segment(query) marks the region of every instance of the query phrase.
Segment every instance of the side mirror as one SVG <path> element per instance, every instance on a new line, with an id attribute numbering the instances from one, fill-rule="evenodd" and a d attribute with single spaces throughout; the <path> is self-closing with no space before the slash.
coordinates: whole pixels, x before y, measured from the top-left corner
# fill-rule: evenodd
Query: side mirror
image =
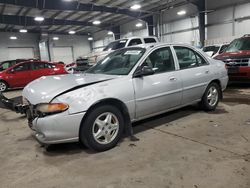
<path id="1" fill-rule="evenodd" d="M 148 66 L 145 66 L 141 68 L 135 72 L 133 77 L 137 78 L 135 77 L 141 77 L 151 75 L 153 75 L 155 72 L 152 68 Z"/>

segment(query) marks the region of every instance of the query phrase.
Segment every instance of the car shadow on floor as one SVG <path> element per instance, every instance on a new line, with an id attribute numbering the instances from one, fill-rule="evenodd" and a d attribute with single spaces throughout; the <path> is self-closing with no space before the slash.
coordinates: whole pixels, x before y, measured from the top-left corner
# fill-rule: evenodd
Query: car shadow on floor
<path id="1" fill-rule="evenodd" d="M 133 127 L 134 137 L 137 138 L 133 141 L 130 138 L 131 142 L 138 141 L 140 140 L 138 136 L 136 135 L 140 133 L 163 125 L 169 126 L 167 125 L 172 125 L 171 122 L 176 121 L 174 120 L 180 119 L 195 113 L 200 112 L 200 111 L 197 106 L 190 106 L 182 108 L 181 109 L 166 113 L 156 116 L 134 123 L 133 122 Z M 84 152 L 89 154 L 93 154 L 98 153 L 89 149 L 82 144 L 80 143 L 68 143 L 66 144 L 61 144 L 51 145 L 47 147 L 44 147 L 44 154 L 48 156 L 54 156 L 63 155 L 74 154 Z M 124 137 L 121 141 L 122 143 L 125 138 L 129 139 L 129 137 Z"/>

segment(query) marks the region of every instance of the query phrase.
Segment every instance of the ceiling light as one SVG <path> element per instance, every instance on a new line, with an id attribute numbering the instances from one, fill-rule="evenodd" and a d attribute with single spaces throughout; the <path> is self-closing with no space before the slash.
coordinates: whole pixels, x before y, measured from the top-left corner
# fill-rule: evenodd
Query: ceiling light
<path id="1" fill-rule="evenodd" d="M 69 34 L 73 35 L 74 34 L 77 32 L 73 31 L 69 31 Z"/>
<path id="2" fill-rule="evenodd" d="M 131 6 L 130 9 L 135 10 L 137 10 L 141 8 L 141 5 L 137 4 L 135 4 Z"/>
<path id="3" fill-rule="evenodd" d="M 176 13 L 179 15 L 185 15 L 186 13 L 186 11 L 184 10 L 182 10 Z"/>
<path id="4" fill-rule="evenodd" d="M 27 29 L 20 29 L 19 32 L 22 33 L 27 33 Z"/>
<path id="5" fill-rule="evenodd" d="M 13 40 L 17 40 L 17 37 L 15 36 L 11 36 L 10 39 Z"/>
<path id="6" fill-rule="evenodd" d="M 95 25 L 98 25 L 102 22 L 98 20 L 94 20 L 96 21 L 93 21 L 94 26 Z"/>
<path id="7" fill-rule="evenodd" d="M 142 23 L 138 23 L 137 22 L 136 27 L 142 27 L 144 25 Z"/>
<path id="8" fill-rule="evenodd" d="M 109 30 L 108 35 L 113 35 L 114 34 L 111 30 L 110 32 Z"/>
<path id="9" fill-rule="evenodd" d="M 44 21 L 44 17 L 35 17 L 34 20 L 40 22 Z"/>
<path id="10" fill-rule="evenodd" d="M 88 40 L 91 41 L 93 40 L 93 37 L 89 37 Z"/>
<path id="11" fill-rule="evenodd" d="M 53 37 L 53 40 L 57 41 L 58 39 L 59 41 L 59 37 Z"/>

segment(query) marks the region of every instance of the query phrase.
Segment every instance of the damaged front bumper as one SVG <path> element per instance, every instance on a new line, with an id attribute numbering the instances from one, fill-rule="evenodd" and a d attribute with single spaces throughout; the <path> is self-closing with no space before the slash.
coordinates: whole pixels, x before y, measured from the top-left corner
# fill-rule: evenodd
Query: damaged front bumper
<path id="1" fill-rule="evenodd" d="M 19 103 L 14 101 L 14 100 L 6 98 L 0 91 L 0 101 L 4 106 L 5 108 L 20 114 L 25 114 L 28 120 L 28 124 L 31 129 L 33 129 L 32 127 L 32 123 L 35 118 L 35 116 L 33 114 L 31 109 L 32 107 L 31 105 Z"/>
<path id="2" fill-rule="evenodd" d="M 15 113 L 26 114 L 27 110 L 28 110 L 29 106 L 21 103 L 18 103 L 11 99 L 6 98 L 0 91 L 0 101 L 4 106 L 4 107 L 8 109 L 17 112 Z"/>

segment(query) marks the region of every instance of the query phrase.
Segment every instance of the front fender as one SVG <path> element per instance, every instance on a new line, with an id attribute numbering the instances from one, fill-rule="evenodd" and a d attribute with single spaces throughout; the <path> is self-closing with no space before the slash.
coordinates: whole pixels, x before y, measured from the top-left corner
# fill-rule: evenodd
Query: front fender
<path id="1" fill-rule="evenodd" d="M 55 98 L 52 102 L 61 102 L 65 103 L 69 105 L 69 110 L 67 111 L 71 114 L 87 111 L 88 109 L 99 101 L 102 101 L 106 99 L 110 99 L 110 98 L 118 100 L 125 104 L 129 112 L 130 116 L 130 117 L 134 117 L 135 109 L 135 101 L 134 90 L 132 82 L 132 78 L 128 79 L 127 77 L 124 78 L 111 80 L 107 82 L 98 83 L 96 84 L 81 88 L 71 91 Z"/>

